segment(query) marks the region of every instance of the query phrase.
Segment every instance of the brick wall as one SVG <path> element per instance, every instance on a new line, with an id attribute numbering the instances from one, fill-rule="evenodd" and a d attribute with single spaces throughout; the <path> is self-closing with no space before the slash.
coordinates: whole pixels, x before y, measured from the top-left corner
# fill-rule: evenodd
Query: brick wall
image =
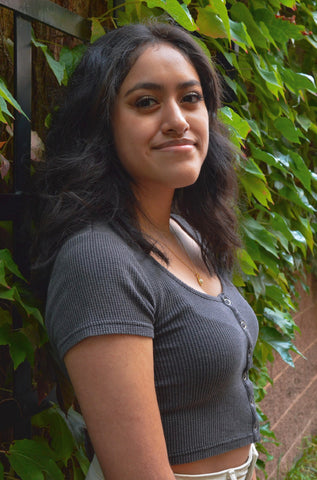
<path id="1" fill-rule="evenodd" d="M 267 385 L 267 395 L 261 403 L 261 407 L 270 420 L 272 429 L 281 445 L 268 447 L 269 452 L 274 455 L 274 460 L 267 463 L 268 480 L 280 480 L 284 479 L 285 474 L 299 455 L 302 437 L 317 435 L 317 281 L 316 277 L 310 277 L 310 284 L 311 290 L 309 295 L 302 293 L 298 312 L 294 318 L 301 331 L 297 336 L 295 344 L 301 353 L 306 356 L 306 360 L 296 354 L 292 355 L 295 364 L 295 368 L 290 367 L 277 356 L 275 362 L 270 368 L 270 374 L 274 382 L 273 386 Z M 265 477 L 261 474 L 257 474 L 260 479 Z"/>

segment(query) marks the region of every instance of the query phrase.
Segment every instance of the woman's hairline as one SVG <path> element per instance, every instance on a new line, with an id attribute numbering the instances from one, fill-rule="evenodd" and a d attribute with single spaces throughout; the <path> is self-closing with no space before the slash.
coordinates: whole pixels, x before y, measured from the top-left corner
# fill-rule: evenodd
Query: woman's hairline
<path id="1" fill-rule="evenodd" d="M 198 70 L 189 53 L 187 52 L 173 41 L 173 39 L 155 37 L 152 31 L 153 38 L 147 39 L 142 43 L 141 43 L 133 50 L 128 58 L 129 67 L 117 90 L 116 93 L 116 99 L 121 88 L 123 83 L 133 67 L 142 54 L 149 48 L 164 45 L 168 46 L 179 52 L 190 64 L 195 70 L 200 80 L 202 87 L 205 85 L 202 78 L 203 72 Z M 197 44 L 197 49 L 195 53 L 192 49 L 192 52 L 204 58 L 208 59 L 205 53 L 201 51 Z M 208 93 L 212 95 L 212 89 L 210 88 Z M 185 33 L 189 36 L 191 35 L 188 32 Z M 211 64 L 209 67 L 212 72 Z"/>

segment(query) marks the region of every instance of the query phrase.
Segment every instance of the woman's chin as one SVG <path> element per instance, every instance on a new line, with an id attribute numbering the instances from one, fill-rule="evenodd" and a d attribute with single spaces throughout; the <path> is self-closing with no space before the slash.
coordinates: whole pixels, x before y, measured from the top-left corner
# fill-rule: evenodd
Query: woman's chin
<path id="1" fill-rule="evenodd" d="M 184 188 L 192 185 L 197 181 L 200 172 L 195 171 L 197 172 L 188 172 L 187 175 L 181 175 L 176 179 L 175 180 L 175 184 L 174 188 Z"/>

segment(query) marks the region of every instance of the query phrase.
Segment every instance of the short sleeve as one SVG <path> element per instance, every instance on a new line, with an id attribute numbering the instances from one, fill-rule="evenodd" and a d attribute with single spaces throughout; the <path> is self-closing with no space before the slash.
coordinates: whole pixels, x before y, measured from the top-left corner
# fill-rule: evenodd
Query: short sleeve
<path id="1" fill-rule="evenodd" d="M 100 230 L 95 230 L 91 228 L 71 238 L 63 245 L 56 259 L 50 280 L 46 308 L 46 325 L 49 338 L 61 359 L 70 348 L 87 337 L 108 334 L 127 334 L 154 337 L 154 321 L 155 299 L 147 277 L 135 255 L 135 251 L 126 245 L 123 240 L 110 229 Z"/>

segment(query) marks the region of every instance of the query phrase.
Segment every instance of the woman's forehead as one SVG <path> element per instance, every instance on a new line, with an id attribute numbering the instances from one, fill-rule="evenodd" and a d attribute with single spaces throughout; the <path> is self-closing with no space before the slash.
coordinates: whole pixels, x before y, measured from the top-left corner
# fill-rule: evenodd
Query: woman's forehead
<path id="1" fill-rule="evenodd" d="M 160 44 L 149 45 L 144 48 L 132 66 L 124 80 L 121 87 L 124 91 L 129 90 L 133 84 L 146 83 L 158 83 L 167 79 L 177 82 L 178 80 L 182 82 L 187 81 L 200 82 L 199 75 L 189 59 L 185 54 L 171 44 L 167 43 L 158 43 Z"/>

